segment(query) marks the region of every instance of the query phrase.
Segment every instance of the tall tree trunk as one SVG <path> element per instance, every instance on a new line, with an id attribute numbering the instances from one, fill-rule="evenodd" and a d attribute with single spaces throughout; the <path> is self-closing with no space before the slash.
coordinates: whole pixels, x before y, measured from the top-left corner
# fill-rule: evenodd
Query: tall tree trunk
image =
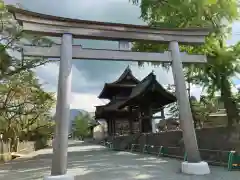
<path id="1" fill-rule="evenodd" d="M 228 121 L 228 127 L 232 127 L 234 123 L 238 122 L 237 121 L 238 115 L 239 117 L 238 112 L 237 105 L 233 98 L 232 99 L 231 85 L 228 79 L 222 78 L 221 81 L 221 97 L 224 103 L 224 107 L 226 110 L 227 117 Z"/>
<path id="2" fill-rule="evenodd" d="M 188 96 L 191 110 L 193 119 L 194 127 L 196 130 L 197 126 L 197 121 L 193 108 L 193 106 L 191 98 L 191 92 L 190 94 L 191 89 L 190 80 L 189 81 L 190 77 L 187 77 L 188 87 L 187 92 L 188 90 Z"/>
<path id="3" fill-rule="evenodd" d="M 231 85 L 228 79 L 223 76 L 221 78 L 221 97 L 224 103 L 224 107 L 226 111 L 228 122 L 228 127 L 230 127 L 231 129 L 232 126 L 237 120 L 239 118 L 237 106 L 236 102 L 233 100 L 232 95 L 231 89 Z M 223 38 L 222 37 L 219 41 L 220 43 L 220 44 L 221 49 L 224 45 L 223 40 Z"/>

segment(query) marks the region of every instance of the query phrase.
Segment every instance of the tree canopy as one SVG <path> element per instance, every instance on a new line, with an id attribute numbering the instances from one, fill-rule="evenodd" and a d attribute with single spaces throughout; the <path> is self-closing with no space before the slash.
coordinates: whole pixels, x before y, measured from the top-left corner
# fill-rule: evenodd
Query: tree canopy
<path id="1" fill-rule="evenodd" d="M 149 0 L 142 0 L 141 2 L 137 0 L 132 0 L 133 3 L 140 6 L 141 10 L 141 18 L 151 26 L 158 27 L 178 28 L 197 27 L 208 27 L 212 29 L 212 31 L 206 39 L 206 43 L 201 46 L 180 46 L 180 50 L 196 54 L 207 54 L 207 64 L 197 65 L 194 64 L 185 66 L 186 81 L 190 83 L 200 85 L 207 90 L 208 97 L 214 97 L 216 93 L 220 92 L 222 100 L 223 100 L 228 117 L 229 126 L 239 121 L 238 109 L 237 108 L 236 103 L 233 98 L 233 94 L 231 90 L 232 84 L 231 78 L 240 73 L 239 53 L 240 45 L 239 43 L 232 46 L 227 46 L 226 41 L 229 36 L 229 33 L 231 29 L 231 23 L 239 18 L 238 1 L 236 0 L 161 0 L 157 1 Z M 168 46 L 154 43 L 135 43 L 133 48 L 137 51 L 142 51 L 159 52 L 167 49 Z"/>
<path id="2" fill-rule="evenodd" d="M 51 117 L 50 111 L 55 104 L 54 94 L 46 92 L 44 90 L 39 83 L 37 79 L 32 71 L 22 71 L 21 73 L 13 75 L 12 77 L 7 80 L 3 81 L 0 87 L 0 102 L 1 122 L 1 126 L 0 128 L 3 134 L 8 138 L 12 138 L 15 136 L 19 137 L 23 139 L 28 139 L 27 135 L 31 133 L 35 133 L 36 130 L 42 127 L 47 128 L 52 125 L 52 122 L 50 121 Z"/>
<path id="3" fill-rule="evenodd" d="M 44 37 L 34 36 L 29 35 L 22 32 L 21 26 L 16 22 L 11 13 L 8 12 L 2 0 L 0 2 L 0 25 L 0 81 L 0 133 L 2 133 L 5 140 L 9 138 L 13 140 L 17 138 L 21 140 L 36 140 L 43 137 L 48 138 L 52 136 L 54 124 L 51 113 L 52 108 L 55 106 L 55 98 L 54 93 L 46 92 L 43 86 L 39 81 L 33 69 L 41 65 L 43 65 L 49 62 L 49 60 L 41 58 L 26 58 L 22 57 L 22 53 L 21 46 L 24 44 L 34 44 L 51 45 L 52 41 Z"/>
<path id="4" fill-rule="evenodd" d="M 1 23 L 0 30 L 0 79 L 7 78 L 22 71 L 32 69 L 45 64 L 49 62 L 49 59 L 39 58 L 26 58 L 22 57 L 22 51 L 21 46 L 24 44 L 36 45 L 37 44 L 46 45 L 50 45 L 54 42 L 45 37 L 30 35 L 23 32 L 21 27 L 18 23 L 14 18 L 12 14 L 8 12 L 4 4 L 3 0 L 0 0 L 0 25 Z"/>
<path id="5" fill-rule="evenodd" d="M 91 118 L 89 114 L 85 114 L 79 113 L 75 118 L 73 124 L 73 133 L 75 137 L 79 137 L 84 138 L 89 136 L 91 132 L 90 131 L 89 126 L 91 126 L 92 119 Z"/>
<path id="6" fill-rule="evenodd" d="M 215 27 L 217 28 L 224 23 L 230 23 L 234 20 L 239 17 L 238 6 L 238 0 L 160 0 L 156 1 L 152 0 L 132 0 L 133 3 L 140 6 L 141 10 L 141 18 L 150 25 L 156 26 L 167 27 L 182 27 L 180 28 L 187 27 Z"/>

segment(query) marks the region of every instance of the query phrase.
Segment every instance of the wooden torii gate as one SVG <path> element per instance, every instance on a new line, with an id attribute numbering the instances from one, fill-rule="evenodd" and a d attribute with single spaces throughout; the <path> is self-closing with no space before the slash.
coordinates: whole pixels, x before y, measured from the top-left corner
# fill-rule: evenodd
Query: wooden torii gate
<path id="1" fill-rule="evenodd" d="M 21 24 L 24 32 L 49 36 L 62 37 L 61 45 L 54 45 L 51 47 L 23 46 L 23 56 L 37 56 L 49 58 L 60 58 L 60 63 L 58 85 L 58 89 L 56 113 L 56 123 L 55 142 L 53 148 L 53 159 L 52 163 L 51 176 L 44 178 L 47 179 L 73 180 L 72 176 L 66 174 L 67 170 L 67 157 L 68 133 L 69 115 L 70 102 L 71 84 L 71 77 L 72 59 L 104 60 L 117 61 L 168 62 L 172 64 L 172 69 L 176 90 L 180 115 L 180 124 L 183 131 L 183 135 L 185 147 L 188 157 L 188 162 L 182 162 L 182 172 L 190 174 L 208 174 L 210 172 L 207 162 L 202 162 L 199 153 L 188 96 L 186 90 L 185 82 L 182 63 L 205 63 L 207 58 L 203 55 L 190 55 L 179 52 L 179 43 L 186 44 L 203 44 L 205 40 L 205 36 L 209 33 L 209 29 L 199 28 L 182 29 L 152 28 L 146 26 L 123 24 L 101 22 L 72 19 L 41 14 L 9 6 L 8 7 L 9 11 L 14 15 L 16 20 Z M 89 39 L 106 40 L 122 42 L 141 41 L 149 41 L 165 43 L 169 43 L 169 51 L 162 53 L 156 53 L 136 52 L 116 50 L 94 49 L 85 49 L 80 46 L 73 46 L 73 38 Z"/>

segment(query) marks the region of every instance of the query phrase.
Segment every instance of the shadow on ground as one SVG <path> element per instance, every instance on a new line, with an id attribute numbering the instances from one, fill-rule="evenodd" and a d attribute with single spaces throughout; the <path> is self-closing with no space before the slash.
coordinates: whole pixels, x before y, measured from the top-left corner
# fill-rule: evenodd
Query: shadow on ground
<path id="1" fill-rule="evenodd" d="M 202 176 L 194 176 L 184 175 L 180 173 L 180 162 L 174 159 L 158 158 L 151 156 L 138 154 L 134 154 L 126 152 L 111 151 L 101 146 L 80 142 L 70 142 L 68 150 L 68 173 L 74 175 L 76 180 L 96 180 L 94 179 L 103 180 L 146 180 L 225 180 L 229 179 L 234 180 L 238 180 L 240 176 L 240 172 L 230 172 L 223 168 L 219 167 L 211 167 L 212 172 L 210 175 Z M 0 179 L 23 180 L 35 180 L 42 179 L 44 175 L 50 175 L 50 170 L 52 154 L 52 148 L 38 151 L 37 155 L 31 158 L 25 159 L 19 159 L 6 164 L 0 167 Z"/>

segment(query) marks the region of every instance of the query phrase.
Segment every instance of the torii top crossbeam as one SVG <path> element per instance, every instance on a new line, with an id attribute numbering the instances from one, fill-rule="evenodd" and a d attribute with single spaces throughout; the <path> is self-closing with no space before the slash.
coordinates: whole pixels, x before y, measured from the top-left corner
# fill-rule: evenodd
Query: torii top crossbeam
<path id="1" fill-rule="evenodd" d="M 7 6 L 9 12 L 13 13 L 15 17 L 22 25 L 25 32 L 32 33 L 37 33 L 42 34 L 48 36 L 61 36 L 65 33 L 71 33 L 75 38 L 88 39 L 111 40 L 121 41 L 119 40 L 136 41 L 145 41 L 166 42 L 176 41 L 180 43 L 189 44 L 200 44 L 204 43 L 205 36 L 209 34 L 209 28 L 186 28 L 182 29 L 178 28 L 173 29 L 165 28 L 153 28 L 148 26 L 136 25 L 113 23 L 101 22 L 73 19 L 42 14 L 14 7 L 15 6 Z"/>

